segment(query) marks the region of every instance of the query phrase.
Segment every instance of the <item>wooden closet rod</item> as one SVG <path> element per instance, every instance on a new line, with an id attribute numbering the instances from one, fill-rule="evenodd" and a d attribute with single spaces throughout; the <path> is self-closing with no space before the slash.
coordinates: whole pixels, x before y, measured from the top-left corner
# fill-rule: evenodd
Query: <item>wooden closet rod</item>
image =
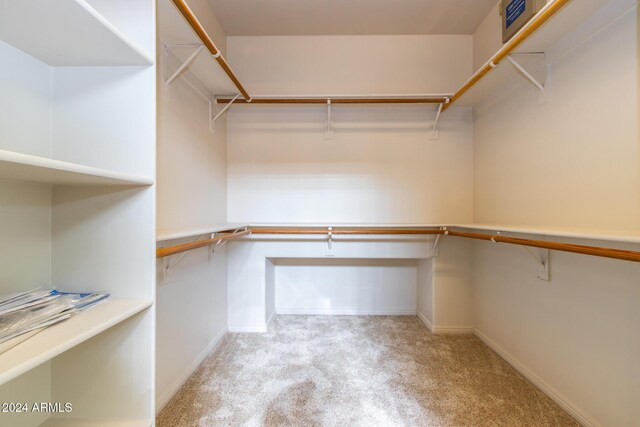
<path id="1" fill-rule="evenodd" d="M 436 98 L 334 98 L 328 97 L 326 98 L 254 98 L 249 102 L 246 100 L 235 100 L 235 104 L 299 104 L 321 104 L 326 105 L 329 98 L 332 104 L 437 104 L 446 103 L 447 99 L 442 97 Z M 231 102 L 232 98 L 218 98 L 217 102 L 223 104 Z"/>
<path id="2" fill-rule="evenodd" d="M 228 231 L 219 232 L 223 234 L 222 235 L 210 239 L 189 243 L 182 244 L 163 248 L 158 248 L 156 251 L 156 258 L 161 258 L 199 248 L 212 245 L 218 242 L 233 239 L 251 234 L 251 229 L 246 229 L 238 232 Z"/>
<path id="3" fill-rule="evenodd" d="M 392 229 L 370 228 L 333 228 L 329 231 L 328 228 L 292 228 L 270 227 L 251 227 L 252 234 L 270 234 L 317 235 L 325 235 L 330 232 L 333 235 L 421 235 L 444 234 L 446 231 L 435 229 Z"/>
<path id="4" fill-rule="evenodd" d="M 497 235 L 461 232 L 449 230 L 448 235 L 452 236 L 476 239 L 532 247 L 582 254 L 624 260 L 636 262 L 640 262 L 640 252 L 600 247 L 564 243 L 548 241 L 508 237 Z"/>
<path id="5" fill-rule="evenodd" d="M 195 32 L 213 56 L 242 95 L 245 101 L 250 101 L 251 97 L 243 86 L 210 37 L 195 15 L 184 0 L 173 0 L 173 2 Z"/>
<path id="6" fill-rule="evenodd" d="M 478 71 L 455 93 L 448 104 L 444 104 L 443 111 L 448 108 L 502 61 L 505 58 L 511 53 L 523 42 L 543 25 L 559 11 L 563 7 L 572 0 L 556 0 L 549 4 L 518 33 L 510 40 Z"/>

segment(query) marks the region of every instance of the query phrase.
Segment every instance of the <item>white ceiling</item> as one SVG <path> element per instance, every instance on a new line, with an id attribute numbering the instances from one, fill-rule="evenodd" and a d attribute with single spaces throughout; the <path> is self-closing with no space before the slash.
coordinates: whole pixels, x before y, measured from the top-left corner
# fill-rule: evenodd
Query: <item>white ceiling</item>
<path id="1" fill-rule="evenodd" d="M 246 35 L 383 35 L 451 34 L 472 34 L 499 0 L 209 0 L 210 5 L 229 36 Z"/>

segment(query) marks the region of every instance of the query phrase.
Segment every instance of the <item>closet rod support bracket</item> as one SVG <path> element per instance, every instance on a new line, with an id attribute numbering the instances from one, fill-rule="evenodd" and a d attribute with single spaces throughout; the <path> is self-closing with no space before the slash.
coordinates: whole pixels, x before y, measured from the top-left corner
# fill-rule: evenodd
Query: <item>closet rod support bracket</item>
<path id="1" fill-rule="evenodd" d="M 165 82 L 167 86 L 173 82 L 187 67 L 189 67 L 198 55 L 204 48 L 204 45 L 198 45 L 198 48 L 191 54 Z"/>
<path id="2" fill-rule="evenodd" d="M 439 243 L 442 235 L 448 235 L 449 233 L 447 227 L 441 227 L 439 230 L 443 232 L 442 234 L 437 234 L 432 247 L 432 252 L 434 257 L 437 257 L 439 254 Z"/>
<path id="3" fill-rule="evenodd" d="M 232 105 L 241 95 L 242 94 L 238 93 L 214 116 L 212 118 L 212 111 L 210 106 L 210 121 L 209 119 L 210 125 L 210 129 L 213 133 L 215 129 L 215 121 L 227 111 Z M 217 98 L 214 97 L 214 105 L 218 106 L 217 105 Z"/>
<path id="4" fill-rule="evenodd" d="M 514 59 L 514 55 L 527 56 L 539 56 L 544 57 L 544 53 L 536 52 L 531 53 L 511 54 L 507 56 L 508 61 L 532 84 L 541 92 L 545 92 L 545 85 L 540 82 L 530 73 L 518 62 Z"/>
<path id="5" fill-rule="evenodd" d="M 447 97 L 444 103 L 440 103 L 436 111 L 436 116 L 434 120 L 433 126 L 431 130 L 429 139 L 432 140 L 438 140 L 439 138 L 439 132 L 438 127 L 441 115 L 444 108 L 445 104 L 448 104 L 450 102 L 450 98 Z"/>
<path id="6" fill-rule="evenodd" d="M 331 98 L 327 98 L 327 120 L 325 132 L 325 139 L 330 140 L 334 138 L 334 131 L 332 125 L 332 103 Z"/>
<path id="7" fill-rule="evenodd" d="M 325 254 L 325 256 L 334 256 L 333 245 L 333 227 L 329 226 L 331 227 L 328 227 L 327 238 L 327 250 Z"/>

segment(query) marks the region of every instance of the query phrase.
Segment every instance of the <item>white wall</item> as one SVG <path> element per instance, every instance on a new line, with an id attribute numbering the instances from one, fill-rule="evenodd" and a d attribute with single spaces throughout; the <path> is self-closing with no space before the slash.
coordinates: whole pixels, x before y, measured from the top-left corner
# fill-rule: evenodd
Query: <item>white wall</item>
<path id="1" fill-rule="evenodd" d="M 234 36 L 228 38 L 228 58 L 239 78 L 253 95 L 348 94 L 416 94 L 453 92 L 471 75 L 472 61 L 472 37 L 461 35 L 417 36 Z"/>
<path id="2" fill-rule="evenodd" d="M 326 107 L 294 107 L 270 108 L 250 106 L 234 108 L 229 116 L 228 155 L 229 220 L 243 222 L 296 222 L 413 223 L 472 220 L 472 136 L 471 119 L 467 110 L 451 109 L 442 117 L 439 140 L 429 140 L 429 131 L 435 116 L 435 106 L 333 107 L 334 140 L 325 139 Z M 229 37 L 229 59 L 240 78 L 254 94 L 280 94 L 419 93 L 452 91 L 471 74 L 471 36 L 366 36 L 302 37 Z"/>
<path id="3" fill-rule="evenodd" d="M 275 294 L 276 310 L 278 314 L 397 315 L 410 315 L 416 313 L 417 264 L 415 260 L 337 259 L 278 259 L 276 265 L 276 283 Z"/>
<path id="4" fill-rule="evenodd" d="M 339 298 L 335 283 L 339 281 L 353 291 L 368 286 L 364 283 L 372 278 L 373 272 L 385 271 L 389 280 L 372 285 L 380 297 L 385 296 L 388 300 L 367 301 L 365 297 L 351 298 L 353 294 L 342 295 L 340 310 L 355 309 L 358 304 L 367 304 L 368 311 L 399 309 L 405 314 L 404 310 L 410 308 L 410 312 L 415 313 L 416 301 L 415 284 L 417 280 L 415 261 L 411 261 L 410 274 L 406 269 L 407 259 L 416 260 L 432 257 L 433 236 L 410 237 L 384 236 L 341 237 L 334 239 L 330 256 L 325 236 L 271 236 L 261 235 L 230 242 L 228 246 L 228 272 L 229 329 L 236 332 L 261 332 L 266 330 L 266 323 L 275 304 L 287 301 L 286 296 L 293 297 L 287 304 L 290 308 L 315 310 L 318 304 L 309 296 L 312 291 L 322 291 L 326 297 Z M 295 295 L 302 295 L 302 301 L 295 301 Z M 286 259 L 284 267 L 280 265 L 281 259 Z M 358 265 L 353 265 L 354 260 L 360 260 Z M 397 290 L 390 291 L 399 283 Z M 276 283 L 272 291 L 272 281 Z M 302 294 L 297 293 L 306 287 Z M 299 261 L 290 261 L 293 257 Z M 347 276 L 341 276 L 346 270 Z M 393 301 L 393 306 L 386 304 Z"/>
<path id="5" fill-rule="evenodd" d="M 159 230 L 191 228 L 225 223 L 227 218 L 226 149 L 226 121 L 223 117 L 216 122 L 214 134 L 209 131 L 208 116 L 209 112 L 208 103 L 186 82 L 185 77 L 179 77 L 167 88 L 159 87 L 158 96 L 157 222 Z M 166 281 L 162 271 L 162 263 L 158 262 L 157 314 L 156 409 L 160 410 L 227 331 L 227 271 L 226 248 L 209 257 L 207 249 L 191 250 L 171 269 Z M 188 3 L 214 40 L 219 50 L 226 51 L 226 38 L 221 26 L 205 0 L 194 1 Z M 186 239 L 163 242 L 163 246 L 196 240 L 195 236 Z M 202 89 L 197 81 L 190 80 L 198 87 Z"/>
<path id="6" fill-rule="evenodd" d="M 534 88 L 525 82 L 506 97 L 475 111 L 474 130 L 474 209 L 476 222 L 573 228 L 640 230 L 640 148 L 638 137 L 638 11 L 632 10 L 563 57 L 567 47 L 598 27 L 589 23 L 571 37 L 561 41 L 547 52 L 547 58 L 553 61 L 550 99 L 541 106 Z M 638 266 L 632 263 L 555 252 L 551 254 L 551 284 L 538 280 L 535 261 L 523 248 L 475 242 L 472 251 L 473 299 L 477 334 L 551 395 L 583 423 L 599 425 L 636 425 L 640 416 L 637 403 L 640 386 L 637 360 L 640 356 L 637 334 L 640 323 L 638 312 Z M 623 9 L 634 1 L 614 0 L 608 10 Z M 611 242 L 580 242 L 585 245 L 616 246 Z M 475 37 L 490 37 L 491 31 L 479 29 Z M 604 22 L 609 14 L 605 11 L 599 16 Z"/>

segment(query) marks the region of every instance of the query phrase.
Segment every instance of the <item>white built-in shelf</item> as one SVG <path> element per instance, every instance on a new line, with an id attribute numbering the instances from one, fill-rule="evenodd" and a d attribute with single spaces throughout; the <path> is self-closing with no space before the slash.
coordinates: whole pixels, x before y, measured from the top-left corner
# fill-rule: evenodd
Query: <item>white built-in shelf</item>
<path id="1" fill-rule="evenodd" d="M 154 63 L 154 57 L 135 45 L 119 30 L 85 0 L 20 0 L 0 2 L 0 39 L 36 58 L 52 66 L 90 66 L 149 65 Z"/>
<path id="2" fill-rule="evenodd" d="M 162 44 L 167 46 L 172 54 L 182 63 L 188 59 L 202 43 L 198 37 L 174 5 L 171 0 L 158 0 L 157 4 L 158 26 L 158 36 Z M 235 94 L 239 91 L 205 46 L 188 68 L 188 71 L 194 75 L 212 94 Z M 164 78 L 166 79 L 178 67 L 172 67 Z"/>
<path id="3" fill-rule="evenodd" d="M 156 241 L 158 242 L 197 236 L 228 230 L 238 229 L 248 227 L 248 224 L 236 223 L 226 223 L 224 224 L 219 224 L 207 226 L 177 228 L 165 229 L 158 229 L 156 233 Z"/>
<path id="4" fill-rule="evenodd" d="M 0 385 L 9 381 L 37 366 L 53 358 L 102 332 L 151 306 L 153 301 L 146 299 L 112 299 L 104 302 L 86 310 L 59 324 L 47 328 L 0 355 Z"/>
<path id="5" fill-rule="evenodd" d="M 80 418 L 56 417 L 49 417 L 44 423 L 40 424 L 40 427 L 148 427 L 152 425 L 153 419 L 115 420 L 94 419 Z"/>
<path id="6" fill-rule="evenodd" d="M 513 51 L 514 53 L 537 52 L 549 53 L 550 48 L 570 33 L 574 32 L 581 24 L 590 23 L 562 43 L 557 50 L 543 60 L 537 57 L 530 57 L 518 56 L 517 60 L 521 65 L 544 83 L 545 75 L 544 70 L 545 62 L 553 61 L 588 37 L 607 25 L 624 13 L 628 12 L 637 4 L 636 0 L 624 0 L 620 2 L 612 2 L 612 0 L 572 0 L 532 35 Z M 516 84 L 529 84 L 505 58 L 498 66 L 487 74 L 461 97 L 455 104 L 459 106 L 475 106 L 484 104 L 492 99 L 498 98 Z"/>
<path id="7" fill-rule="evenodd" d="M 138 176 L 61 161 L 4 150 L 0 150 L 0 179 L 34 182 L 64 185 L 128 185 L 143 186 L 152 185 L 155 181 L 151 178 Z"/>

